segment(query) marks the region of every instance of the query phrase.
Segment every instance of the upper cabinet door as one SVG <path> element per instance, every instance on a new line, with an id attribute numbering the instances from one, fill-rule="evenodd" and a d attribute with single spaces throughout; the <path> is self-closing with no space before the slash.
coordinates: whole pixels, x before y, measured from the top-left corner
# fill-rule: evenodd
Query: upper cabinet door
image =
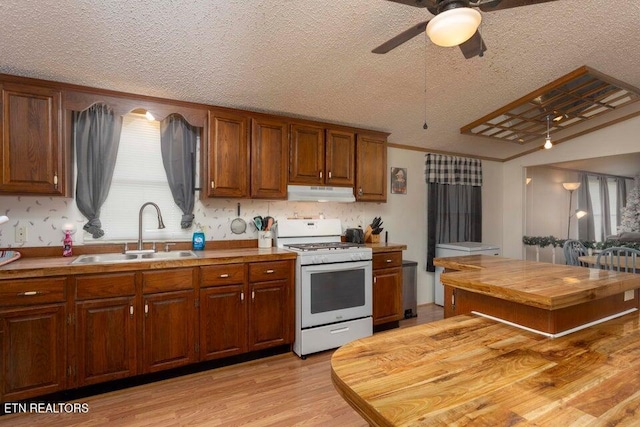
<path id="1" fill-rule="evenodd" d="M 357 159 L 356 162 L 356 201 L 369 201 L 386 202 L 387 156 L 387 146 L 386 139 L 362 134 L 358 134 L 356 144 Z"/>
<path id="2" fill-rule="evenodd" d="M 289 183 L 293 184 L 322 185 L 324 181 L 324 129 L 320 127 L 293 124 L 291 127 L 291 152 L 289 176 Z"/>
<path id="3" fill-rule="evenodd" d="M 209 130 L 210 134 L 206 153 L 203 153 L 204 161 L 207 167 L 202 189 L 206 188 L 206 195 L 210 197 L 232 197 L 236 198 L 249 197 L 249 144 L 247 128 L 247 115 L 213 110 L 209 112 Z"/>
<path id="4" fill-rule="evenodd" d="M 251 145 L 251 198 L 283 199 L 287 197 L 288 140 L 287 123 L 282 121 L 252 118 Z"/>
<path id="5" fill-rule="evenodd" d="M 12 83 L 0 83 L 2 91 L 2 119 L 0 123 L 2 149 L 0 155 L 1 166 L 0 193 L 67 195 L 66 173 L 64 160 L 66 154 L 62 142 L 61 111 L 61 91 L 46 87 Z"/>
<path id="6" fill-rule="evenodd" d="M 328 129 L 326 132 L 326 174 L 325 181 L 327 185 L 350 186 L 354 186 L 354 174 L 355 138 L 353 133 Z"/>

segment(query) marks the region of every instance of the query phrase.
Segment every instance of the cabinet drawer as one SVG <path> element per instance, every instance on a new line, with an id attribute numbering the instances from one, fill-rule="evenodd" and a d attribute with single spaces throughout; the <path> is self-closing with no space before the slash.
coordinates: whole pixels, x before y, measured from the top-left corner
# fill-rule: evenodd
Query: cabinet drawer
<path id="1" fill-rule="evenodd" d="M 64 302 L 66 298 L 65 286 L 66 282 L 66 277 L 60 278 L 36 279 L 31 279 L 4 281 L 0 281 L 0 306 L 12 306 L 37 304 L 41 303 Z"/>
<path id="2" fill-rule="evenodd" d="M 76 278 L 76 299 L 81 300 L 133 295 L 135 294 L 135 273 L 125 273 L 123 274 L 110 274 L 86 276 Z"/>
<path id="3" fill-rule="evenodd" d="M 236 284 L 244 283 L 246 279 L 246 271 L 245 264 L 227 264 L 225 265 L 218 265 L 201 267 L 201 286 L 205 287 L 221 285 Z"/>
<path id="4" fill-rule="evenodd" d="M 291 265 L 290 261 L 277 261 L 273 262 L 250 263 L 249 268 L 249 281 L 252 282 L 268 281 L 289 278 L 291 274 Z"/>
<path id="5" fill-rule="evenodd" d="M 193 282 L 194 268 L 184 268 L 182 269 L 163 270 L 153 271 L 148 271 L 142 272 L 143 293 L 151 293 L 191 289 L 193 288 L 194 280 Z"/>
<path id="6" fill-rule="evenodd" d="M 402 266 L 402 254 L 401 250 L 396 252 L 390 252 L 375 254 L 373 256 L 373 270 L 378 269 L 394 267 L 398 267 Z"/>

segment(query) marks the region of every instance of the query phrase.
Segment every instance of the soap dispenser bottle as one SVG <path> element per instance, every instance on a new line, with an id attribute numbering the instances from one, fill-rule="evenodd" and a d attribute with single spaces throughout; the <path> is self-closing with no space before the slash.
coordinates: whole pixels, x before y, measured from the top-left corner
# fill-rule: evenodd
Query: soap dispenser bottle
<path id="1" fill-rule="evenodd" d="M 205 248 L 205 236 L 201 229 L 199 229 L 193 233 L 192 244 L 192 249 L 195 250 L 204 250 Z"/>
<path id="2" fill-rule="evenodd" d="M 66 230 L 63 242 L 63 256 L 66 257 L 72 256 L 72 248 L 73 242 L 71 236 L 71 232 L 70 230 Z"/>

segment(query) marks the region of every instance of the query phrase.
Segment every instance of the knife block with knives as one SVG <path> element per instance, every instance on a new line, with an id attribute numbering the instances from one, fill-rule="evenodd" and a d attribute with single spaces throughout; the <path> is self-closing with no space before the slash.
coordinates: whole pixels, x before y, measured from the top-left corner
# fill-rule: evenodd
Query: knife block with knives
<path id="1" fill-rule="evenodd" d="M 383 222 L 380 217 L 375 217 L 371 224 L 366 227 L 364 234 L 364 238 L 365 242 L 370 243 L 380 243 L 380 233 L 384 229 L 380 227 Z"/>

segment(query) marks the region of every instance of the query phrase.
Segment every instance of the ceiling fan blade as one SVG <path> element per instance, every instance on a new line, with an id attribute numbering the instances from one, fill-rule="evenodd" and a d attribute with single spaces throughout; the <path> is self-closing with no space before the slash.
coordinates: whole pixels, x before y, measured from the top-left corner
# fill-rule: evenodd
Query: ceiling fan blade
<path id="1" fill-rule="evenodd" d="M 541 3 L 555 1 L 557 0 L 494 0 L 484 3 L 479 7 L 482 12 L 488 12 L 505 9 L 536 4 Z"/>
<path id="2" fill-rule="evenodd" d="M 459 46 L 462 52 L 466 59 L 472 58 L 476 56 L 483 56 L 483 53 L 487 50 L 486 45 L 483 40 L 479 32 L 477 30 L 472 37 L 460 45 Z"/>
<path id="3" fill-rule="evenodd" d="M 372 50 L 372 53 L 384 54 L 406 42 L 420 34 L 425 32 L 426 26 L 429 21 L 424 21 L 399 34 L 381 45 Z"/>

